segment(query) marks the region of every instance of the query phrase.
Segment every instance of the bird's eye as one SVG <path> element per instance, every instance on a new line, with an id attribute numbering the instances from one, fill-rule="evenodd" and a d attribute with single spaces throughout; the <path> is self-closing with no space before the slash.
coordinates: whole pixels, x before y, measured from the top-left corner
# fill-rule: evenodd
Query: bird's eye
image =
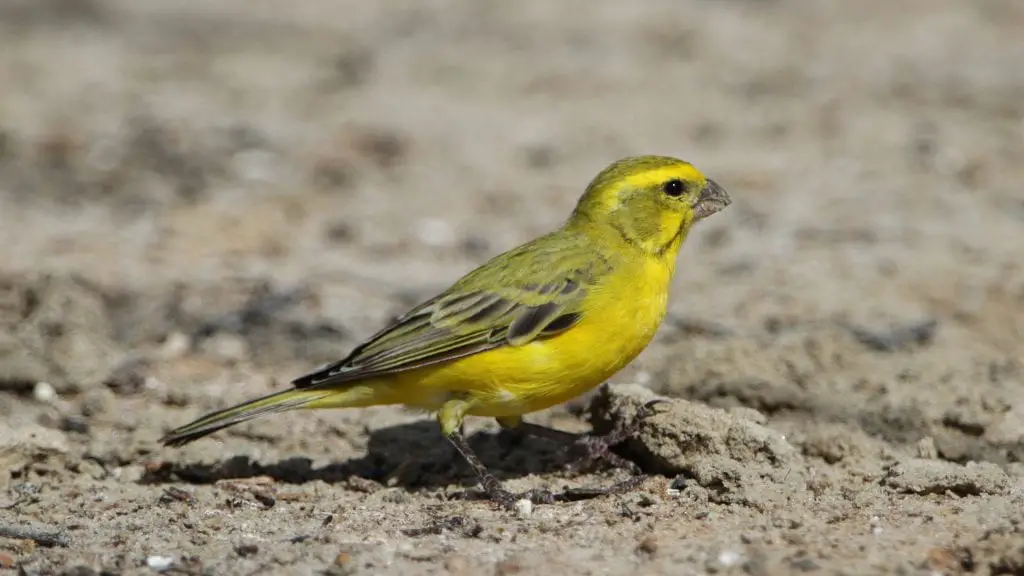
<path id="1" fill-rule="evenodd" d="M 680 197 L 685 191 L 685 187 L 682 181 L 674 179 L 664 183 L 663 189 L 665 194 L 671 197 Z"/>

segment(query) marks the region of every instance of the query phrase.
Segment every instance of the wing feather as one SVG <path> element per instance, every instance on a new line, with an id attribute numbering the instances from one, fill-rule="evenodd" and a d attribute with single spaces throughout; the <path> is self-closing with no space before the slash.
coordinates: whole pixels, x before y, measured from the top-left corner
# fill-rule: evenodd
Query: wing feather
<path id="1" fill-rule="evenodd" d="M 571 328 L 583 318 L 583 300 L 606 262 L 598 258 L 583 258 L 578 251 L 568 250 L 528 251 L 528 245 L 494 260 L 464 277 L 445 293 L 419 305 L 356 348 L 345 359 L 292 381 L 297 388 L 325 387 L 382 375 L 411 370 L 468 356 L 504 346 L 522 346 L 539 339 L 548 338 Z"/>

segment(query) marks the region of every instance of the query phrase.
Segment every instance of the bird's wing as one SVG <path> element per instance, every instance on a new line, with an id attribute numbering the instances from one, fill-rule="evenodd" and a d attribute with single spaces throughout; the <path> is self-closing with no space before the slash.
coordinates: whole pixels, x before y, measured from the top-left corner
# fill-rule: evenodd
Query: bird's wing
<path id="1" fill-rule="evenodd" d="M 544 247 L 527 245 L 498 257 L 467 275 L 444 293 L 416 307 L 356 348 L 343 360 L 292 381 L 296 388 L 325 387 L 366 378 L 411 370 L 468 356 L 503 346 L 519 346 L 563 332 L 578 323 L 583 314 L 583 302 L 588 290 L 607 264 L 602 258 L 583 252 L 578 245 Z"/>

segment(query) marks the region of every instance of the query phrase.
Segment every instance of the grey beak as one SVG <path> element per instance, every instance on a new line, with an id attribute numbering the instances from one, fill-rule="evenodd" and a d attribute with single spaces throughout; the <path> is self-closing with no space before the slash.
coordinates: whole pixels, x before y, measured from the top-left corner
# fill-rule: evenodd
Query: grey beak
<path id="1" fill-rule="evenodd" d="M 731 203 L 731 199 L 725 189 L 721 187 L 718 183 L 708 178 L 706 184 L 697 199 L 694 205 L 695 219 L 698 220 L 705 218 L 722 210 Z"/>

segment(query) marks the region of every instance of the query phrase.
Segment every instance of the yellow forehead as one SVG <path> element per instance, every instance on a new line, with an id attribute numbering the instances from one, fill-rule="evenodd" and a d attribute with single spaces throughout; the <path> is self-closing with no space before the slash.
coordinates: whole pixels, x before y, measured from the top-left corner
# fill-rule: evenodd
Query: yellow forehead
<path id="1" fill-rule="evenodd" d="M 623 175 L 622 184 L 627 188 L 641 188 L 658 187 L 671 180 L 676 179 L 688 182 L 694 182 L 703 185 L 705 178 L 702 173 L 689 163 L 680 162 L 675 164 L 653 168 L 641 169 Z"/>

